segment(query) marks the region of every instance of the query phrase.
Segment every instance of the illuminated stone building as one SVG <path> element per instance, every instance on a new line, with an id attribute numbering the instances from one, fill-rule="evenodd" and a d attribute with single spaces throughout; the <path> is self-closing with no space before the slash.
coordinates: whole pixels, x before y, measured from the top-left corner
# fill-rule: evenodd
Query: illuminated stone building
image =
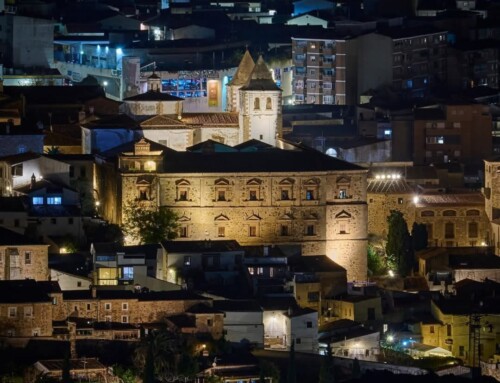
<path id="1" fill-rule="evenodd" d="M 277 148 L 255 140 L 233 147 L 210 141 L 194 146 L 183 152 L 178 152 L 142 139 L 134 144 L 118 148 L 119 190 L 114 211 L 121 212 L 126 205 L 132 202 L 138 202 L 146 208 L 167 207 L 173 209 L 179 216 L 179 238 L 187 240 L 233 239 L 244 245 L 283 244 L 302 244 L 302 255 L 327 255 L 347 270 L 347 280 L 366 280 L 367 213 L 366 198 L 366 169 L 306 148 L 289 145 L 288 150 Z M 114 221 L 122 221 L 120 212 L 116 217 L 106 217 Z"/>
<path id="2" fill-rule="evenodd" d="M 382 169 L 373 173 L 368 180 L 367 198 L 368 202 L 368 233 L 383 237 L 387 235 L 388 227 L 386 219 L 392 209 L 402 212 L 410 231 L 414 222 L 426 224 L 427 229 L 429 246 L 444 247 L 456 247 L 485 246 L 490 243 L 490 231 L 487 212 L 485 210 L 485 200 L 481 192 L 462 189 L 450 189 L 433 184 L 422 186 L 415 185 L 412 180 L 405 177 L 403 169 L 387 171 Z M 408 168 L 405 172 L 415 174 L 418 168 Z M 428 179 L 430 184 L 433 179 Z"/>

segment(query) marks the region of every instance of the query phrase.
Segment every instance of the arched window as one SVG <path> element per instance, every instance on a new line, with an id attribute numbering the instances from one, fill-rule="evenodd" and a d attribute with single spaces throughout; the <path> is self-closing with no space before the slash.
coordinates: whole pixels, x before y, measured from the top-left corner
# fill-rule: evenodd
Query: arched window
<path id="1" fill-rule="evenodd" d="M 427 210 L 426 211 L 422 211 L 421 213 L 421 217 L 431 217 L 435 215 L 433 211 Z"/>
<path id="2" fill-rule="evenodd" d="M 443 216 L 455 216 L 457 215 L 456 212 L 457 211 L 451 210 L 447 210 L 443 211 Z"/>
<path id="3" fill-rule="evenodd" d="M 260 98 L 256 97 L 254 100 L 254 110 L 260 110 Z"/>
<path id="4" fill-rule="evenodd" d="M 467 210 L 466 215 L 467 216 L 479 216 L 480 214 L 479 210 L 474 209 L 472 210 Z"/>
<path id="5" fill-rule="evenodd" d="M 271 97 L 267 97 L 266 102 L 266 110 L 271 110 L 272 108 L 272 102 Z"/>

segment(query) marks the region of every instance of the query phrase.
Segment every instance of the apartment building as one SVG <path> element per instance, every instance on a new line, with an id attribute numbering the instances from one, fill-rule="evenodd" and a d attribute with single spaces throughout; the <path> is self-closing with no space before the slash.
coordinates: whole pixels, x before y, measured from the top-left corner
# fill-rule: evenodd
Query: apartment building
<path id="1" fill-rule="evenodd" d="M 293 96 L 295 104 L 326 104 L 353 105 L 359 102 L 359 96 L 368 90 L 383 86 L 391 86 L 398 90 L 408 91 L 412 96 L 425 96 L 432 87 L 446 81 L 446 31 L 436 30 L 429 28 L 407 28 L 399 27 L 348 38 L 334 37 L 331 32 L 319 37 L 300 37 L 292 38 L 292 52 L 294 68 Z"/>

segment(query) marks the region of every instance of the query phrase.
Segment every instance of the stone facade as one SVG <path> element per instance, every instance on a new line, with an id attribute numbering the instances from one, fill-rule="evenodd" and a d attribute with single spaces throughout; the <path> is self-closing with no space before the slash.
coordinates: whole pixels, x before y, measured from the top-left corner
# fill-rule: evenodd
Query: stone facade
<path id="1" fill-rule="evenodd" d="M 233 239 L 243 245 L 284 244 L 302 244 L 303 255 L 326 254 L 336 262 L 347 269 L 347 280 L 366 280 L 366 219 L 367 215 L 365 170 L 346 171 L 280 173 L 259 173 L 179 174 L 157 173 L 150 189 L 150 201 L 144 201 L 151 206 L 157 205 L 170 208 L 179 215 L 180 239 L 198 240 Z M 122 206 L 139 199 L 138 174 L 122 174 Z"/>
<path id="2" fill-rule="evenodd" d="M 30 245 L 20 245 L 0 246 L 0 280 L 16 280 L 33 279 L 39 281 L 45 281 L 49 279 L 48 256 L 48 245 L 41 245 L 34 244 Z"/>
<path id="3" fill-rule="evenodd" d="M 457 189 L 435 188 L 431 189 L 417 188 L 399 188 L 395 191 L 390 192 L 384 191 L 379 192 L 369 187 L 368 192 L 368 233 L 386 238 L 388 230 L 387 219 L 391 210 L 398 210 L 403 214 L 410 232 L 414 222 L 426 225 L 428 234 L 428 246 L 453 247 L 484 246 L 489 245 L 491 241 L 488 216 L 485 210 L 485 200 L 480 193 Z"/>
<path id="4" fill-rule="evenodd" d="M 5 303 L 0 303 L 0 336 L 15 337 L 52 337 L 52 303 L 48 300 L 47 302 Z"/>

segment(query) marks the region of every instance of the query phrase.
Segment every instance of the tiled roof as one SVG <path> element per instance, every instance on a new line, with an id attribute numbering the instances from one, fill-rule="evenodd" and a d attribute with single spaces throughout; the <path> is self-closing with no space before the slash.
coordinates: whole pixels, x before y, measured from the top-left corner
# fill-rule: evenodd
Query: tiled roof
<path id="1" fill-rule="evenodd" d="M 35 245 L 43 245 L 38 241 L 34 240 L 25 235 L 21 234 L 0 226 L 0 246 L 12 246 Z"/>
<path id="2" fill-rule="evenodd" d="M 91 358 L 82 358 L 78 359 L 70 359 L 70 369 L 73 371 L 96 370 L 106 371 L 107 367 L 100 363 L 97 359 Z M 55 359 L 53 360 L 39 360 L 38 363 L 45 367 L 48 370 L 53 372 L 58 371 L 63 371 L 65 363 L 63 359 Z"/>
<path id="3" fill-rule="evenodd" d="M 133 119 L 127 115 L 123 114 L 116 115 L 106 116 L 101 119 L 95 120 L 84 124 L 83 127 L 90 129 L 103 129 L 122 128 L 133 129 L 137 127 L 137 123 Z"/>
<path id="4" fill-rule="evenodd" d="M 41 288 L 37 281 L 31 280 L 14 280 L 10 281 L 0 281 L 0 303 L 28 303 L 47 302 L 51 302 L 51 298 L 47 294 L 45 290 Z"/>
<path id="5" fill-rule="evenodd" d="M 440 206 L 469 206 L 473 205 L 482 206 L 484 205 L 484 196 L 479 192 L 472 192 L 468 193 L 463 193 L 457 194 L 451 193 L 431 194 L 433 195 L 421 194 L 419 196 L 419 201 L 416 205 L 417 207 Z"/>
<path id="6" fill-rule="evenodd" d="M 255 63 L 248 50 L 246 50 L 244 55 L 238 67 L 236 72 L 231 81 L 228 85 L 232 85 L 237 86 L 246 84 L 255 66 Z"/>
<path id="7" fill-rule="evenodd" d="M 346 270 L 325 255 L 317 255 L 315 256 L 304 256 L 290 257 L 288 260 L 292 271 L 297 272 L 341 272 Z"/>
<path id="8" fill-rule="evenodd" d="M 146 120 L 140 123 L 141 128 L 153 129 L 156 128 L 166 128 L 164 127 L 173 128 L 177 128 L 190 129 L 184 123 L 180 121 L 174 116 L 161 115 L 157 115 Z"/>
<path id="9" fill-rule="evenodd" d="M 191 125 L 216 126 L 219 127 L 228 126 L 235 127 L 239 126 L 239 118 L 238 113 L 231 113 L 224 112 L 220 113 L 187 113 L 182 115 L 181 121 L 186 124 Z"/>
<path id="10" fill-rule="evenodd" d="M 26 204 L 25 206 L 26 198 L 24 197 L 0 197 L 0 213 L 11 212 L 26 212 Z"/>
<path id="11" fill-rule="evenodd" d="M 4 161 L 11 165 L 20 163 L 34 159 L 36 159 L 42 157 L 42 154 L 38 153 L 30 152 L 24 152 L 26 153 L 22 153 L 0 157 L 0 161 Z"/>
<path id="12" fill-rule="evenodd" d="M 224 312 L 262 312 L 262 308 L 260 306 L 257 301 L 251 300 L 236 300 L 232 299 L 230 300 L 215 300 L 213 303 L 214 308 Z"/>
<path id="13" fill-rule="evenodd" d="M 368 182 L 367 193 L 392 194 L 415 193 L 415 188 L 402 179 L 391 179 L 389 180 L 373 179 Z"/>
<path id="14" fill-rule="evenodd" d="M 270 71 L 263 59 L 262 56 L 260 56 L 247 82 L 240 90 L 246 90 L 253 91 L 251 90 L 266 91 L 282 91 L 276 84 L 273 79 Z"/>
<path id="15" fill-rule="evenodd" d="M 216 252 L 220 252 L 240 250 L 242 249 L 238 242 L 234 240 L 213 240 L 207 241 L 203 240 L 197 241 L 179 241 L 163 241 L 162 245 L 168 253 L 183 252 L 181 253 L 190 252 L 205 252 L 209 251 Z"/>
<path id="16" fill-rule="evenodd" d="M 173 96 L 167 93 L 163 93 L 158 91 L 148 91 L 148 92 L 137 95 L 130 97 L 124 99 L 124 101 L 181 101 L 184 99 L 174 96 Z"/>

